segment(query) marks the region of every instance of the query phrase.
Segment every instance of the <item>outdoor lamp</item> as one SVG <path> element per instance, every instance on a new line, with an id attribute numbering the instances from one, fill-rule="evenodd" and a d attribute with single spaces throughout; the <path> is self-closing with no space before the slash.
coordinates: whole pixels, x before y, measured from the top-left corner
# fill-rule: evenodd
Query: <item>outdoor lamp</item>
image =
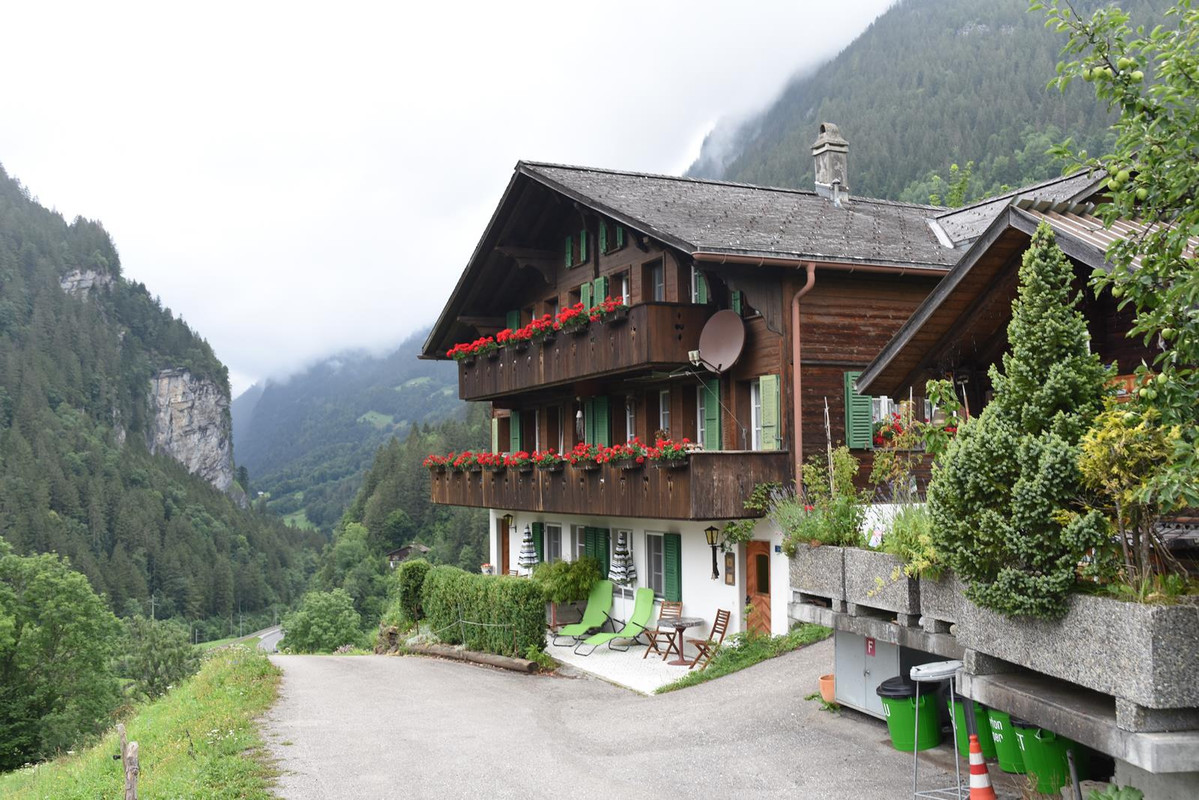
<path id="1" fill-rule="evenodd" d="M 710 526 L 705 529 L 705 534 L 707 542 L 712 549 L 712 573 L 711 577 L 714 581 L 719 578 L 717 566 L 717 550 L 719 533 L 719 529 L 715 526 Z"/>
<path id="2" fill-rule="evenodd" d="M 511 532 L 514 521 L 514 516 L 509 513 L 502 516 L 501 520 L 505 525 L 508 530 Z"/>

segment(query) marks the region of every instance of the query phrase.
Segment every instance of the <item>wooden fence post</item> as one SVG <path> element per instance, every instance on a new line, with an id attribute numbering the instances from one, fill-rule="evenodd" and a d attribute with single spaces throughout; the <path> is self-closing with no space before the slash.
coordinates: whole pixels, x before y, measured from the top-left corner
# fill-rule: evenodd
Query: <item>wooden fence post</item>
<path id="1" fill-rule="evenodd" d="M 125 800 L 137 800 L 137 783 L 140 770 L 139 759 L 139 746 L 137 742 L 131 742 L 128 745 L 124 767 L 125 771 L 125 792 L 124 796 Z"/>

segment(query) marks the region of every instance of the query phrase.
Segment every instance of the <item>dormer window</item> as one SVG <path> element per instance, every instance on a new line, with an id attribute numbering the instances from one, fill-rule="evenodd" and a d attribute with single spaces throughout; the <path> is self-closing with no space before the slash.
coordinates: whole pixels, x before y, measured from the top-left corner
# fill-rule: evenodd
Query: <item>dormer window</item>
<path id="1" fill-rule="evenodd" d="M 567 269 L 586 263 L 588 259 L 588 243 L 587 232 L 585 228 L 576 234 L 565 237 L 564 252 L 564 264 Z"/>
<path id="2" fill-rule="evenodd" d="M 625 230 L 623 226 L 601 219 L 599 229 L 599 241 L 600 251 L 605 254 L 622 249 L 625 245 L 626 241 Z"/>

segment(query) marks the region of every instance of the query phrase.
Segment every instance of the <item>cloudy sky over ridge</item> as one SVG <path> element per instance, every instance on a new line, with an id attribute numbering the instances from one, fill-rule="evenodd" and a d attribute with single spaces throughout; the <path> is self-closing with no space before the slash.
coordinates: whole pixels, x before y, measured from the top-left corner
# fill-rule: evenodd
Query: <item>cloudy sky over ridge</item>
<path id="1" fill-rule="evenodd" d="M 116 242 L 126 277 L 139 280 L 210 342 L 230 369 L 235 395 L 260 377 L 283 376 L 317 358 L 352 346 L 382 349 L 435 320 L 519 158 L 665 173 L 681 173 L 718 117 L 747 114 L 771 101 L 791 74 L 831 57 L 867 26 L 892 0 L 729 2 L 706 0 L 592 4 L 549 2 L 426 4 L 372 3 L 66 3 L 49 1 L 8 5 L 0 14 L 6 34 L 0 69 L 7 77 L 0 129 L 0 163 L 49 208 L 101 220 Z"/>

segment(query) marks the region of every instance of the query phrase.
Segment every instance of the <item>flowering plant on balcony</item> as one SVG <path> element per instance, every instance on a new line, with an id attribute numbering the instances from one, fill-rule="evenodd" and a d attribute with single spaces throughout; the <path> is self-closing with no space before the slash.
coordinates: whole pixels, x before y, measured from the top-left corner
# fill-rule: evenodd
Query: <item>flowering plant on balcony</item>
<path id="1" fill-rule="evenodd" d="M 889 417 L 874 423 L 873 430 L 873 442 L 876 447 L 894 446 L 896 440 L 902 438 L 908 429 L 900 413 L 894 411 Z"/>
<path id="2" fill-rule="evenodd" d="M 504 454 L 500 453 L 486 452 L 481 452 L 476 454 L 476 462 L 485 469 L 493 471 L 501 471 L 507 466 Z"/>
<path id="3" fill-rule="evenodd" d="M 517 469 L 527 468 L 533 466 L 534 462 L 534 455 L 522 450 L 512 453 L 503 454 L 503 462 L 504 466 Z"/>
<path id="4" fill-rule="evenodd" d="M 447 457 L 431 454 L 423 460 L 423 466 L 433 471 L 445 471 L 447 464 Z"/>
<path id="5" fill-rule="evenodd" d="M 606 449 L 608 458 L 607 460 L 631 462 L 637 464 L 644 464 L 649 456 L 649 449 L 635 436 L 625 444 L 618 444 Z"/>
<path id="6" fill-rule="evenodd" d="M 555 326 L 555 318 L 549 314 L 544 314 L 542 317 L 533 319 L 529 324 L 523 327 L 520 331 L 533 341 L 541 341 L 552 336 L 558 330 Z"/>
<path id="7" fill-rule="evenodd" d="M 557 314 L 554 325 L 555 329 L 568 332 L 577 330 L 589 324 L 590 318 L 582 303 L 577 303 L 564 309 Z"/>
<path id="8" fill-rule="evenodd" d="M 567 461 L 572 465 L 579 465 L 600 464 L 605 463 L 605 449 L 597 445 L 585 442 L 578 442 L 566 456 Z"/>
<path id="9" fill-rule="evenodd" d="M 531 455 L 531 459 L 536 466 L 543 469 L 553 469 L 561 465 L 565 459 L 552 448 L 543 451 L 541 450 L 534 451 Z"/>
<path id="10" fill-rule="evenodd" d="M 532 340 L 532 336 L 528 326 L 514 330 L 507 327 L 497 333 L 495 339 L 498 345 L 502 347 L 512 347 L 519 348 L 528 344 Z"/>
<path id="11" fill-rule="evenodd" d="M 689 439 L 685 437 L 677 442 L 667 438 L 657 438 L 654 447 L 648 449 L 648 458 L 653 461 L 671 463 L 678 463 L 685 462 L 690 455 L 691 443 Z"/>
<path id="12" fill-rule="evenodd" d="M 477 466 L 481 466 L 478 457 L 480 455 L 468 450 L 460 453 L 451 452 L 447 457 L 448 461 L 448 466 L 452 469 L 460 472 L 471 471 Z"/>
<path id="13" fill-rule="evenodd" d="M 461 361 L 481 355 L 486 355 L 497 351 L 499 346 L 495 337 L 485 336 L 468 343 L 460 343 L 446 351 L 446 356 Z"/>
<path id="14" fill-rule="evenodd" d="M 626 312 L 629 306 L 624 302 L 623 298 L 617 298 L 607 297 L 597 305 L 591 308 L 589 312 L 589 319 L 592 321 L 606 321 L 616 316 L 621 312 Z"/>

